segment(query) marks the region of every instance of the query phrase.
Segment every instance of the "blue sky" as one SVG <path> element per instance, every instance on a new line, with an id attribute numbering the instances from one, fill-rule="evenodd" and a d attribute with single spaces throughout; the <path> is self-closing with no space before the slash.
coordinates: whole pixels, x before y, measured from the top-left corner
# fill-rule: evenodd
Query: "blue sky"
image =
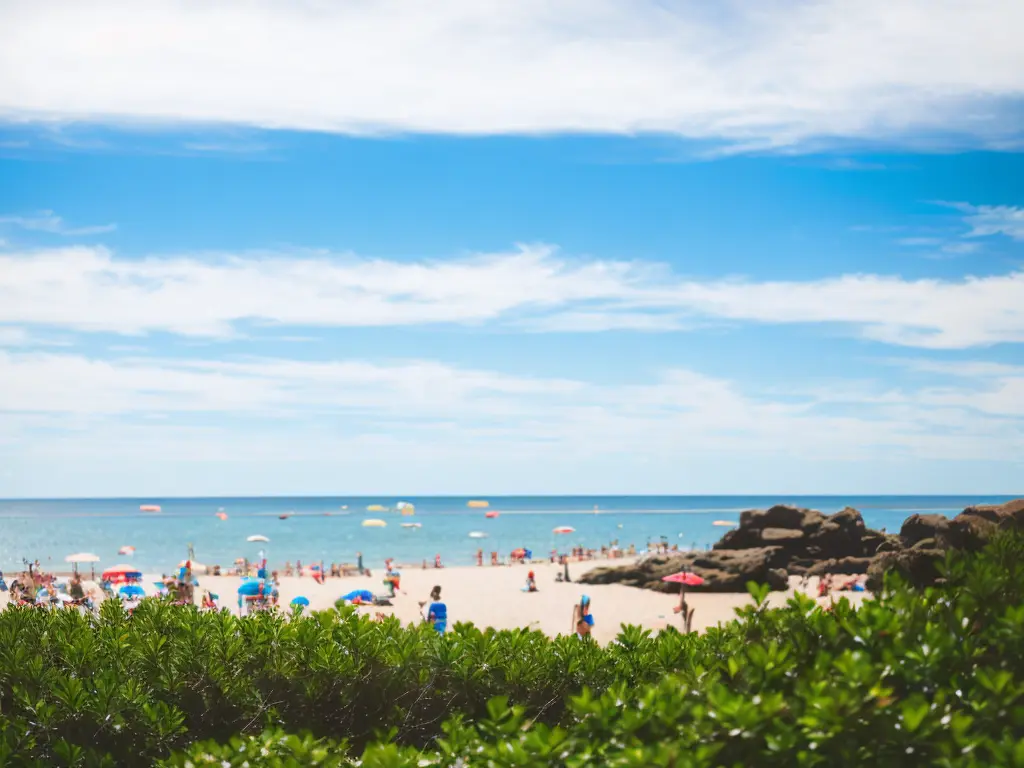
<path id="1" fill-rule="evenodd" d="M 712 14 L 698 3 L 527 3 L 485 13 L 474 3 L 441 2 L 425 20 L 388 2 L 188 5 L 165 0 L 145 8 L 98 1 L 86 15 L 74 3 L 0 7 L 0 496 L 418 493 L 1015 493 L 1024 490 L 1024 138 L 1024 55 L 1008 34 L 1024 12 L 1013 2 L 864 3 L 854 12 L 839 2 L 738 3 Z"/>

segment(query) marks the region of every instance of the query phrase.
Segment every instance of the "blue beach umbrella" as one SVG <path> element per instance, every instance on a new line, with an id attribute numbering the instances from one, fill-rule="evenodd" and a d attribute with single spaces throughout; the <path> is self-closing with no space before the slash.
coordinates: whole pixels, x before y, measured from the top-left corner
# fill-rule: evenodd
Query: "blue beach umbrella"
<path id="1" fill-rule="evenodd" d="M 140 586 L 136 585 L 124 585 L 119 588 L 118 593 L 122 598 L 145 597 L 145 590 Z"/>
<path id="2" fill-rule="evenodd" d="M 308 606 L 311 602 L 304 596 L 297 596 L 291 600 L 291 605 L 296 606 Z"/>
<path id="3" fill-rule="evenodd" d="M 253 579 L 245 581 L 238 587 L 238 594 L 246 596 L 254 596 L 259 594 L 260 588 L 263 583 L 262 581 Z"/>

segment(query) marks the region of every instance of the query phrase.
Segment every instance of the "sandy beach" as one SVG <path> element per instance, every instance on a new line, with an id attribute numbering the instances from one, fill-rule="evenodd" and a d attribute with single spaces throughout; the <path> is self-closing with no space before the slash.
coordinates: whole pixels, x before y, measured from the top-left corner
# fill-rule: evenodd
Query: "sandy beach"
<path id="1" fill-rule="evenodd" d="M 603 645 L 616 637 L 622 624 L 639 625 L 655 631 L 670 625 L 681 627 L 680 617 L 672 612 L 679 596 L 618 585 L 590 585 L 555 582 L 561 567 L 547 562 L 531 565 L 402 569 L 401 588 L 389 607 L 362 607 L 363 612 L 393 614 L 405 623 L 421 620 L 419 601 L 427 601 L 432 587 L 439 585 L 449 613 L 449 623 L 466 622 L 497 629 L 533 628 L 552 636 L 570 633 L 572 608 L 584 593 L 590 596 L 595 623 L 592 636 Z M 366 589 L 380 596 L 388 593 L 382 582 L 383 569 L 371 577 L 360 576 L 329 578 L 321 585 L 309 576 L 280 578 L 280 604 L 285 607 L 298 595 L 310 599 L 310 610 L 329 609 L 340 596 L 355 589 Z M 734 618 L 736 609 L 750 603 L 748 594 L 688 593 L 687 600 L 695 610 L 693 627 L 697 632 Z M 237 614 L 237 589 L 242 580 L 237 576 L 209 576 L 198 574 L 197 603 L 206 589 L 220 596 L 219 605 Z M 793 594 L 800 580 L 791 577 L 790 590 L 770 593 L 769 605 L 780 606 Z M 571 571 L 574 580 L 590 569 L 609 564 L 600 560 L 572 564 Z M 539 591 L 532 593 L 522 591 L 528 571 L 534 570 Z M 142 585 L 149 595 L 155 594 L 158 574 L 147 574 Z M 865 593 L 835 592 L 836 601 L 843 595 L 855 603 L 865 599 Z M 817 579 L 812 578 L 807 588 L 816 595 Z M 6 605 L 9 593 L 0 593 L 0 609 Z M 818 601 L 827 606 L 828 597 Z"/>

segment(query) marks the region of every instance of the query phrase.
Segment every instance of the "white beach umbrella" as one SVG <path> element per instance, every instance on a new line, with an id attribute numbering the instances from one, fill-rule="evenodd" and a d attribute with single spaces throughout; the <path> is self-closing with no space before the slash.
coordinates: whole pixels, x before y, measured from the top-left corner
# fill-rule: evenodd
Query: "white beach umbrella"
<path id="1" fill-rule="evenodd" d="M 91 553 L 86 553 L 75 553 L 65 557 L 65 562 L 70 563 L 94 563 L 100 561 L 100 557 Z"/>

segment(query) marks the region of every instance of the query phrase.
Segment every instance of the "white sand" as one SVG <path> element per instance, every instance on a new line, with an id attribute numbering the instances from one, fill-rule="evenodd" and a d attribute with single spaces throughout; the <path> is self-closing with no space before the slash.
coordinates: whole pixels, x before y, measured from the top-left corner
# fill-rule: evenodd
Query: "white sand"
<path id="1" fill-rule="evenodd" d="M 572 608 L 584 593 L 591 597 L 595 639 L 604 644 L 616 637 L 621 624 L 636 624 L 656 631 L 670 624 L 681 627 L 681 617 L 671 611 L 678 602 L 678 596 L 618 585 L 589 585 L 555 582 L 555 577 L 562 567 L 546 563 L 529 566 L 461 567 L 438 569 L 402 569 L 401 592 L 392 600 L 393 607 L 362 607 L 362 612 L 395 614 L 405 623 L 421 620 L 419 601 L 428 601 L 432 586 L 441 585 L 443 600 L 448 606 L 449 626 L 464 621 L 499 629 L 527 627 L 539 629 L 552 636 L 571 632 Z M 325 584 L 317 584 L 311 577 L 281 577 L 280 604 L 285 608 L 298 594 L 309 598 L 311 610 L 331 608 L 338 597 L 355 589 L 367 589 L 378 595 L 387 595 L 382 569 L 372 577 L 328 578 Z M 735 617 L 734 609 L 750 603 L 747 594 L 715 594 L 690 592 L 686 600 L 695 610 L 693 628 L 698 631 Z M 237 589 L 242 580 L 234 576 L 215 577 L 198 574 L 197 603 L 205 589 L 220 595 L 220 606 L 237 613 Z M 610 564 L 607 560 L 573 564 L 569 567 L 574 580 L 590 569 Z M 793 578 L 790 591 L 770 593 L 769 605 L 780 606 L 792 595 L 798 580 Z M 522 592 L 528 570 L 535 570 L 539 593 Z M 843 596 L 858 604 L 866 593 L 835 593 L 836 600 Z M 147 575 L 143 585 L 149 595 L 155 593 L 155 576 Z M 0 593 L 0 609 L 6 604 L 8 593 Z M 810 589 L 816 594 L 817 579 L 810 579 Z M 821 598 L 819 604 L 828 605 L 828 598 Z"/>

